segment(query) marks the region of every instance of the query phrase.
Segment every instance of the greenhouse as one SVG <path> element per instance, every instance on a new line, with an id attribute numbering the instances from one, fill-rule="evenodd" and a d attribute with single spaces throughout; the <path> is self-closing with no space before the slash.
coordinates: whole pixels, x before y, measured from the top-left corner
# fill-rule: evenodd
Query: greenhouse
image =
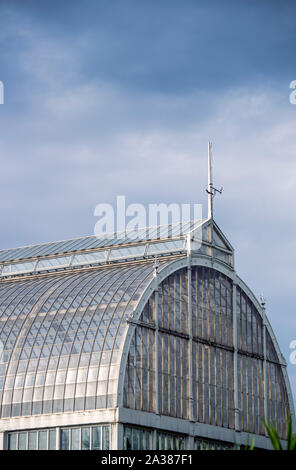
<path id="1" fill-rule="evenodd" d="M 245 444 L 249 436 L 255 436 L 255 448 L 271 448 L 263 424 L 263 418 L 274 422 L 282 439 L 285 439 L 287 423 L 290 413 L 294 416 L 293 404 L 285 362 L 265 313 L 265 308 L 238 276 L 234 268 L 234 249 L 211 217 L 203 220 L 114 235 L 104 239 L 93 236 L 58 242 L 0 251 L 0 389 L 1 409 L 0 448 L 5 449 L 160 449 L 226 449 Z"/>

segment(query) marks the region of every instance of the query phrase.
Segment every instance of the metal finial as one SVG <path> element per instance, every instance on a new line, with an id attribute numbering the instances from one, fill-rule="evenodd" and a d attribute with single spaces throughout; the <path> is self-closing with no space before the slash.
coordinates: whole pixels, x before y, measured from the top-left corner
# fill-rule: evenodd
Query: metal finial
<path id="1" fill-rule="evenodd" d="M 208 194 L 208 219 L 212 219 L 213 217 L 213 199 L 217 192 L 222 195 L 223 187 L 219 189 L 218 189 L 214 187 L 212 177 L 212 143 L 208 141 L 208 186 L 206 190 Z"/>

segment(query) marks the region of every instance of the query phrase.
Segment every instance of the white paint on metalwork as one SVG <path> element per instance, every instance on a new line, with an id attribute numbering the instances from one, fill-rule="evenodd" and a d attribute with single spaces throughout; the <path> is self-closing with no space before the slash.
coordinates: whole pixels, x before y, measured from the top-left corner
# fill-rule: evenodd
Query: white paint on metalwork
<path id="1" fill-rule="evenodd" d="M 211 189 L 213 184 L 212 179 L 212 169 L 211 154 L 211 150 L 212 146 L 211 142 L 208 142 L 208 186 L 207 190 L 208 194 L 208 219 L 212 219 L 213 215 L 213 194 Z"/>
<path id="2" fill-rule="evenodd" d="M 232 310 L 233 320 L 233 344 L 234 348 L 233 365 L 234 389 L 234 408 L 235 426 L 235 430 L 238 431 L 240 430 L 240 414 L 241 410 L 239 408 L 238 385 L 238 379 L 239 381 L 238 372 L 238 347 L 237 324 L 237 303 L 236 299 L 237 291 L 236 285 L 237 284 L 233 283 L 232 304 L 233 312 Z"/>
<path id="3" fill-rule="evenodd" d="M 292 415 L 293 422 L 295 425 L 295 416 L 293 400 L 289 381 L 286 369 L 286 365 L 272 329 L 266 317 L 261 305 L 253 293 L 237 275 L 231 267 L 220 261 L 206 256 L 193 253 L 191 256 L 191 266 L 202 266 L 214 269 L 229 277 L 235 285 L 239 286 L 242 290 L 252 301 L 259 313 L 271 338 L 280 362 L 288 397 L 289 405 Z M 129 325 L 126 331 L 126 335 L 123 341 L 122 352 L 122 359 L 120 364 L 120 368 L 117 393 L 118 399 L 118 406 L 123 406 L 123 392 L 125 371 L 126 367 L 128 354 L 132 337 L 136 326 L 134 323 Z M 185 257 L 173 261 L 158 271 L 157 280 L 159 285 L 167 277 L 182 268 L 188 267 L 188 259 Z M 140 297 L 138 304 L 134 311 L 133 320 L 137 322 L 147 302 L 155 290 L 155 277 L 150 284 Z"/>

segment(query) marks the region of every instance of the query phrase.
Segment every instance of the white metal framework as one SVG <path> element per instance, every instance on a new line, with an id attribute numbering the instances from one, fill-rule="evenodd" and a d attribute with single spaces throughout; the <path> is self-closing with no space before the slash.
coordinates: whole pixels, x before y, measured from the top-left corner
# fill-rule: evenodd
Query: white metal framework
<path id="1" fill-rule="evenodd" d="M 285 362 L 263 308 L 234 270 L 234 249 L 211 217 L 204 221 L 189 223 L 181 235 L 170 226 L 169 236 L 162 237 L 163 229 L 155 229 L 155 238 L 147 238 L 147 231 L 137 238 L 98 242 L 94 237 L 0 252 L 2 267 L 0 283 L 0 338 L 2 350 L 0 360 L 0 383 L 2 447 L 38 446 L 52 445 L 54 434 L 56 448 L 93 448 L 98 445 L 113 448 L 201 448 L 203 440 L 218 448 L 228 448 L 235 440 L 238 445 L 246 443 L 248 432 L 256 436 L 256 447 L 269 447 L 262 423 L 262 418 L 273 419 L 283 439 L 289 414 L 295 415 Z M 103 425 L 105 438 L 94 438 Z"/>

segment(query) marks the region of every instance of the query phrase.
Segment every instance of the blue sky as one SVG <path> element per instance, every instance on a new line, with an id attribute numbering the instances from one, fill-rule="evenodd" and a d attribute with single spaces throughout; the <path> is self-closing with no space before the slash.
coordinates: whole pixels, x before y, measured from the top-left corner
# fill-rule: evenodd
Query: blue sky
<path id="1" fill-rule="evenodd" d="M 289 83 L 296 78 L 295 55 L 295 28 L 296 6 L 295 1 L 247 0 L 242 1 L 162 0 L 118 0 L 0 1 L 0 79 L 5 85 L 5 104 L 0 106 L 0 146 L 1 180 L 0 190 L 1 248 L 69 238 L 93 233 L 95 221 L 93 210 L 101 202 L 114 203 L 117 195 L 125 194 L 128 202 L 148 203 L 159 202 L 206 202 L 207 140 L 213 141 L 215 183 L 225 186 L 223 196 L 215 199 L 215 219 L 236 249 L 236 266 L 239 274 L 258 296 L 263 292 L 267 299 L 267 313 L 287 361 L 290 341 L 296 338 L 295 294 L 296 276 L 296 223 L 295 219 L 296 179 L 295 144 L 296 107 L 289 102 Z M 296 397 L 296 366 L 289 364 L 291 384 Z"/>

